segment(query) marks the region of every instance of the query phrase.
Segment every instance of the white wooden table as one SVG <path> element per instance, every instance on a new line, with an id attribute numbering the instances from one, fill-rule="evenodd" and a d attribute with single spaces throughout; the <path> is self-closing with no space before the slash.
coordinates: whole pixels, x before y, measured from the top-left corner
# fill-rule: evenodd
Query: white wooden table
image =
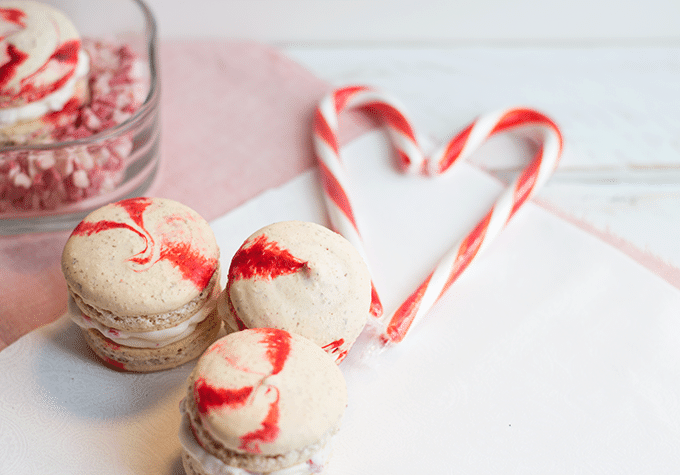
<path id="1" fill-rule="evenodd" d="M 565 152 L 560 169 L 538 198 L 620 242 L 675 268 L 680 268 L 680 248 L 675 244 L 680 233 L 680 27 L 680 1 L 652 0 L 636 8 L 609 0 L 579 0 L 563 4 L 525 0 L 504 3 L 466 0 L 459 2 L 425 1 L 409 2 L 338 0 L 234 1 L 195 0 L 189 9 L 180 0 L 148 0 L 158 19 L 161 38 L 192 37 L 235 37 L 272 43 L 325 81 L 340 85 L 360 83 L 382 88 L 401 99 L 424 136 L 437 143 L 477 115 L 501 107 L 521 104 L 541 110 L 555 119 L 565 134 Z M 510 172 L 522 163 L 521 152 L 499 159 L 496 155 L 479 158 L 481 164 L 499 173 Z M 674 284 L 680 287 L 680 274 Z"/>

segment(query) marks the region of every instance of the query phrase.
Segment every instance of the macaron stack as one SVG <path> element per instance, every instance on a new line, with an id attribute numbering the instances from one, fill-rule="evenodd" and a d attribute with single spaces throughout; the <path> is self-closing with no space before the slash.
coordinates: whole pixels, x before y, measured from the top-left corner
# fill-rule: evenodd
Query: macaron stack
<path id="1" fill-rule="evenodd" d="M 64 121 L 72 120 L 80 106 L 89 100 L 87 77 L 89 70 L 89 57 L 82 49 L 80 38 L 75 26 L 62 12 L 47 4 L 24 0 L 0 1 L 0 48 L 5 59 L 0 69 L 0 145 L 22 144 L 31 141 L 39 141 Z"/>
<path id="2" fill-rule="evenodd" d="M 91 213 L 74 229 L 65 246 L 62 256 L 62 269 L 68 286 L 71 318 L 82 328 L 85 339 L 94 352 L 108 364 L 122 370 L 146 372 L 171 368 L 198 357 L 217 337 L 222 324 L 216 311 L 216 298 L 220 291 L 219 249 L 211 229 L 207 222 L 193 210 L 172 200 L 155 198 L 134 198 L 107 205 Z"/>
<path id="3" fill-rule="evenodd" d="M 337 364 L 342 361 L 364 327 L 370 311 L 371 287 L 368 269 L 356 250 L 343 237 L 317 224 L 295 221 L 276 223 L 257 231 L 244 242 L 231 261 L 226 289 L 220 293 L 219 249 L 209 225 L 196 212 L 170 199 L 136 198 L 109 204 L 91 213 L 75 228 L 65 246 L 61 264 L 68 286 L 71 318 L 80 326 L 88 346 L 108 365 L 122 370 L 147 372 L 170 368 L 199 357 L 187 383 L 187 392 L 180 404 L 182 460 L 187 475 L 305 475 L 322 473 L 332 451 L 332 439 L 339 428 L 348 401 L 345 380 Z M 223 318 L 229 333 L 219 338 Z"/>
<path id="4" fill-rule="evenodd" d="M 332 437 L 338 430 L 347 402 L 347 393 L 344 378 L 336 364 L 320 347 L 304 337 L 279 329 L 259 328 L 232 333 L 215 342 L 200 358 L 188 380 L 187 394 L 181 404 L 182 420 L 180 432 L 183 464 L 187 475 L 247 474 L 252 475 L 302 475 L 321 473 L 330 455 Z"/>
<path id="5" fill-rule="evenodd" d="M 371 304 L 371 282 L 368 268 L 356 249 L 342 236 L 318 224 L 298 221 L 288 221 L 271 224 L 249 236 L 232 258 L 226 288 L 219 297 L 218 310 L 229 332 L 251 328 L 278 328 L 299 334 L 311 340 L 328 352 L 338 362 L 342 361 L 366 324 Z"/>

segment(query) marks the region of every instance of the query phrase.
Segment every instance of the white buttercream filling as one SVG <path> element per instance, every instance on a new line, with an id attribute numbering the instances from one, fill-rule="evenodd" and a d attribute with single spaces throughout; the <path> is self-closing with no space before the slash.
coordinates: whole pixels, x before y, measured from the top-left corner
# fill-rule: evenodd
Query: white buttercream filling
<path id="1" fill-rule="evenodd" d="M 89 55 L 81 49 L 78 55 L 78 61 L 74 73 L 63 86 L 42 98 L 33 102 L 17 107 L 12 107 L 0 109 L 0 126 L 10 126 L 20 122 L 36 119 L 48 113 L 53 112 L 60 111 L 74 95 L 77 82 L 88 74 L 90 67 Z"/>
<path id="2" fill-rule="evenodd" d="M 283 469 L 270 472 L 255 472 L 227 465 L 222 461 L 202 448 L 195 438 L 192 431 L 190 419 L 184 407 L 183 400 L 180 406 L 182 415 L 179 433 L 179 439 L 182 446 L 193 458 L 201 467 L 206 472 L 215 475 L 311 475 L 321 473 L 331 454 L 331 444 L 330 442 L 322 449 L 311 457 L 308 461 L 288 467 Z"/>
<path id="3" fill-rule="evenodd" d="M 80 327 L 86 329 L 96 329 L 106 337 L 118 344 L 131 347 L 142 348 L 157 348 L 169 345 L 186 337 L 195 331 L 196 326 L 207 317 L 214 309 L 216 300 L 212 299 L 190 318 L 171 328 L 144 332 L 137 332 L 113 329 L 83 314 L 73 298 L 69 294 L 68 305 L 68 312 L 71 319 Z"/>

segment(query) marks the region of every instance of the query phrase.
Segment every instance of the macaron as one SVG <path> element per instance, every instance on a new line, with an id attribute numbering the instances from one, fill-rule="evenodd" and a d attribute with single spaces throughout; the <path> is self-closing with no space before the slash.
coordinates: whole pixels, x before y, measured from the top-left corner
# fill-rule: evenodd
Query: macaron
<path id="1" fill-rule="evenodd" d="M 297 221 L 285 221 L 272 224 L 259 230 L 246 239 L 231 260 L 226 288 L 219 297 L 218 310 L 229 332 L 250 328 L 278 328 L 299 334 L 313 341 L 334 357 L 337 363 L 342 361 L 366 324 L 371 307 L 371 281 L 367 266 L 358 252 L 344 237 L 316 223 Z"/>
<path id="2" fill-rule="evenodd" d="M 0 1 L 0 48 L 3 58 L 0 68 L 0 143 L 13 144 L 40 139 L 74 112 L 89 99 L 87 76 L 89 69 L 89 58 L 82 48 L 79 34 L 75 26 L 67 16 L 54 7 L 40 2 L 26 0 Z"/>
<path id="3" fill-rule="evenodd" d="M 333 437 L 339 429 L 347 403 L 347 391 L 344 377 L 332 358 L 311 341 L 299 335 L 278 329 L 258 328 L 228 334 L 211 345 L 199 359 L 188 379 L 187 394 L 180 404 L 182 419 L 179 436 L 182 447 L 183 464 L 187 475 L 247 474 L 251 475 L 268 474 L 272 475 L 321 473 L 330 456 Z"/>
<path id="4" fill-rule="evenodd" d="M 216 301 L 220 291 L 219 249 L 209 224 L 195 211 L 173 200 L 157 198 L 132 198 L 103 206 L 89 214 L 73 231 L 66 243 L 62 255 L 62 270 L 68 287 L 70 316 L 81 327 L 87 343 L 104 362 L 121 370 L 147 372 L 170 368 L 196 358 L 216 339 L 221 328 L 221 321 L 216 310 Z"/>

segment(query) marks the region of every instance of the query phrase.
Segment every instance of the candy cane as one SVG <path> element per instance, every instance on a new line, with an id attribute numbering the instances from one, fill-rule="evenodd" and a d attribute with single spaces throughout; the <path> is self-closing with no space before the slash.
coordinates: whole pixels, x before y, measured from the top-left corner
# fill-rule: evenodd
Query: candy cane
<path id="1" fill-rule="evenodd" d="M 366 259 L 366 255 L 348 194 L 347 178 L 340 157 L 337 135 L 339 112 L 358 107 L 377 115 L 385 125 L 397 152 L 398 165 L 403 172 L 434 174 L 443 174 L 468 157 L 492 135 L 512 131 L 528 132 L 538 140 L 539 149 L 530 163 L 510 186 L 500 196 L 491 209 L 467 236 L 455 244 L 443 257 L 422 284 L 391 314 L 380 315 L 382 307 L 374 285 L 372 311 L 382 326 L 380 340 L 384 345 L 402 341 L 411 327 L 421 320 L 481 251 L 498 235 L 516 212 L 548 179 L 557 165 L 562 151 L 562 137 L 558 127 L 551 119 L 534 110 L 518 108 L 504 110 L 478 118 L 428 158 L 424 156 L 400 104 L 388 96 L 367 87 L 355 86 L 338 89 L 325 97 L 318 106 L 314 120 L 314 145 L 330 221 L 333 228 L 349 240 Z"/>

